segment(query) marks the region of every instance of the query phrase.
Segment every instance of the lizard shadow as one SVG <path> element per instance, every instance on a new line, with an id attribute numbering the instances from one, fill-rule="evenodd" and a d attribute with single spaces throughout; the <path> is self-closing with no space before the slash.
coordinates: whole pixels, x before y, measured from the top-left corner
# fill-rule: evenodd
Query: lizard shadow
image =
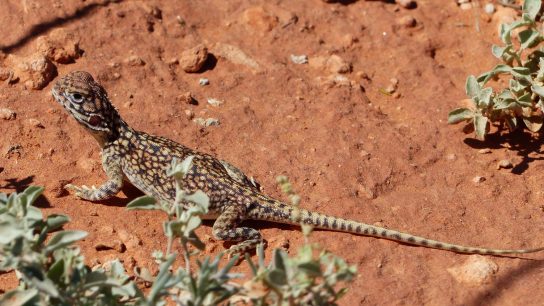
<path id="1" fill-rule="evenodd" d="M 91 3 L 83 7 L 76 10 L 73 14 L 66 17 L 57 17 L 51 20 L 47 21 L 34 25 L 17 41 L 13 43 L 4 46 L 0 46 L 0 50 L 6 53 L 11 53 L 15 51 L 26 44 L 35 37 L 43 34 L 52 28 L 58 27 L 77 19 L 85 16 L 92 12 L 99 7 L 105 7 L 112 3 L 119 3 L 124 0 L 107 0 L 102 3 Z"/>
<path id="2" fill-rule="evenodd" d="M 13 178 L 5 179 L 6 184 L 2 185 L 0 185 L 0 188 L 5 189 L 13 189 L 18 193 L 23 191 L 30 186 L 33 182 L 35 177 L 34 175 L 30 175 L 30 176 L 21 179 Z"/>
<path id="3" fill-rule="evenodd" d="M 541 133 L 536 136 L 531 135 L 531 133 L 526 132 L 521 129 L 514 130 L 516 131 L 503 133 L 500 131 L 487 135 L 485 141 L 478 140 L 473 138 L 465 138 L 464 143 L 475 149 L 482 149 L 486 148 L 494 150 L 498 149 L 502 149 L 506 147 L 510 150 L 516 152 L 517 155 L 521 157 L 521 161 L 514 166 L 510 171 L 514 174 L 520 175 L 528 169 L 531 162 L 540 160 L 544 160 L 544 156 L 533 157 L 529 156 L 532 153 L 542 154 L 542 152 L 540 148 L 544 137 Z"/>
<path id="4" fill-rule="evenodd" d="M 476 296 L 465 303 L 461 303 L 461 305 L 468 305 L 472 306 L 481 305 L 487 305 L 494 304 L 493 302 L 500 298 L 503 293 L 507 291 L 516 281 L 521 281 L 524 275 L 532 271 L 544 268 L 544 260 L 529 260 L 524 262 L 516 268 L 510 271 L 505 275 L 499 278 L 493 282 L 493 287 L 487 290 L 483 290 Z"/>

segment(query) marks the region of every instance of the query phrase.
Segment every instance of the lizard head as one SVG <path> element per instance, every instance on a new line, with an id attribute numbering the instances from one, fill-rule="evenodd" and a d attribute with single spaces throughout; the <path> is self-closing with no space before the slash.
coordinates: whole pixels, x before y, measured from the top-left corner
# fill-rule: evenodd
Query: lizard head
<path id="1" fill-rule="evenodd" d="M 107 93 L 101 85 L 97 83 L 89 73 L 82 71 L 75 71 L 66 75 L 56 82 L 52 90 L 52 94 L 56 101 L 62 105 L 82 126 L 91 131 L 97 140 L 102 143 L 113 138 L 117 133 L 116 129 L 121 120 L 117 112 L 107 97 Z"/>

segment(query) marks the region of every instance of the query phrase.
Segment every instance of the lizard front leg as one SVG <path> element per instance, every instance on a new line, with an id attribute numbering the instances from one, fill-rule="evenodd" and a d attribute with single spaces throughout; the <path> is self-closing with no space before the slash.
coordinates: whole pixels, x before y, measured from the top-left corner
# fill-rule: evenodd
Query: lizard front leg
<path id="1" fill-rule="evenodd" d="M 217 218 L 213 226 L 213 234 L 218 240 L 240 242 L 234 245 L 229 248 L 228 252 L 230 256 L 238 254 L 243 254 L 251 250 L 256 248 L 257 245 L 263 241 L 262 237 L 259 231 L 255 229 L 247 227 L 238 227 L 239 224 L 245 219 L 246 209 L 245 205 L 241 204 L 235 204 L 227 207 Z"/>
<path id="2" fill-rule="evenodd" d="M 102 157 L 102 164 L 108 179 L 107 181 L 97 188 L 96 186 L 88 187 L 84 185 L 80 186 L 76 186 L 68 183 L 65 188 L 74 192 L 77 197 L 90 201 L 99 201 L 108 199 L 116 195 L 122 189 L 124 175 L 118 159 L 106 153 L 108 152 L 104 149 Z"/>

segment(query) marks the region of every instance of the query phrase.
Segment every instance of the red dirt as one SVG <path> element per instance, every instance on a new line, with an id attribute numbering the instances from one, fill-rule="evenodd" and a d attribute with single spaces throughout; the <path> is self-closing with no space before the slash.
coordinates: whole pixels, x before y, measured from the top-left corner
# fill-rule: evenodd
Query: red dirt
<path id="1" fill-rule="evenodd" d="M 381 1 L 347 1 L 343 4 L 314 0 L 274 1 L 127 1 L 96 6 L 97 1 L 6 1 L 0 4 L 0 24 L 4 30 L 0 42 L 4 53 L 25 56 L 36 53 L 36 38 L 60 26 L 79 40 L 83 55 L 70 64 L 56 64 L 59 76 L 73 70 L 88 70 L 104 85 L 124 119 L 135 128 L 167 137 L 234 163 L 262 183 L 265 193 L 282 198 L 274 180 L 277 175 L 286 174 L 302 197 L 305 208 L 388 227 L 436 239 L 468 245 L 506 248 L 535 247 L 544 244 L 541 234 L 544 229 L 541 185 L 544 178 L 538 134 L 491 135 L 486 142 L 479 142 L 464 134 L 459 126 L 447 126 L 447 113 L 464 99 L 464 82 L 468 74 L 479 74 L 497 63 L 490 53 L 491 43 L 497 43 L 496 25 L 470 10 L 462 10 L 452 1 L 419 0 L 417 8 L 409 10 Z M 165 216 L 157 212 L 128 211 L 123 207 L 139 193 L 129 188 L 114 199 L 98 203 L 83 202 L 70 195 L 57 196 L 63 181 L 92 185 L 105 179 L 95 141 L 50 97 L 51 83 L 42 90 L 26 90 L 21 82 L 0 85 L 0 106 L 17 112 L 16 120 L 0 120 L 0 192 L 12 192 L 33 185 L 46 186 L 45 197 L 39 203 L 46 213 L 66 213 L 72 220 L 68 227 L 88 231 L 91 235 L 79 244 L 90 265 L 116 257 L 143 266 L 151 265 L 149 253 L 165 247 L 161 224 Z M 491 258 L 500 268 L 487 284 L 473 286 L 457 282 L 446 269 L 464 263 L 469 256 L 350 234 L 316 231 L 311 238 L 358 267 L 359 274 L 341 305 L 448 305 L 539 305 L 544 299 L 542 262 L 519 259 Z M 291 54 L 313 58 L 335 54 L 352 65 L 352 71 L 344 74 L 353 84 L 334 86 L 324 80 L 332 73 L 309 65 L 295 65 L 290 59 Z M 199 73 L 188 74 L 170 60 L 199 44 L 205 44 L 217 60 Z M 304 240 L 295 227 L 255 224 L 269 241 L 268 253 L 288 240 L 292 254 Z M 259 64 L 258 69 L 238 64 L 213 52 L 218 43 L 234 45 Z M 124 231 L 136 236 L 126 252 L 96 251 L 95 244 L 115 240 Z M 218 117 L 221 125 L 203 128 L 186 117 L 187 108 L 200 117 Z M 0 275 L 1 290 L 15 287 L 14 273 Z M 382 94 L 393 78 L 398 78 L 398 98 Z M 183 103 L 177 97 L 189 91 L 200 102 L 196 106 Z M 397 25 L 397 21 L 408 14 L 418 21 L 414 28 Z M 207 254 L 216 254 L 225 245 L 210 238 Z M 496 170 L 497 161 L 509 158 L 515 168 Z M 126 63 L 133 54 L 143 60 L 144 66 Z M 218 108 L 205 103 L 208 97 L 224 101 Z M 201 235 L 211 236 L 210 223 L 200 229 Z M 153 6 L 161 9 L 162 19 L 150 13 Z M 199 78 L 209 78 L 210 86 L 199 86 Z M 485 182 L 473 183 L 474 176 L 485 176 Z M 478 154 L 480 148 L 491 148 L 491 154 Z M 37 127 L 30 119 L 38 119 L 44 128 Z M 8 61 L 0 58 L 0 66 L 8 66 Z M 19 153 L 7 151 L 17 144 Z M 544 254 L 526 256 L 541 259 Z M 238 269 L 248 272 L 244 263 Z"/>

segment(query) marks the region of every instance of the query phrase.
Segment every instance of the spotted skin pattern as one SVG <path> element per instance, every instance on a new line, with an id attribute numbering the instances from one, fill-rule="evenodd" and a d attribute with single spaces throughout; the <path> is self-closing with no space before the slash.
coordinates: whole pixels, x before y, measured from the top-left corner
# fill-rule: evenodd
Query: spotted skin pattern
<path id="1" fill-rule="evenodd" d="M 299 225 L 300 221 L 318 228 L 383 238 L 403 243 L 461 253 L 497 255 L 530 253 L 544 250 L 544 248 L 513 250 L 504 250 L 462 246 L 429 239 L 360 222 L 325 215 L 320 213 L 294 207 L 266 196 L 259 191 L 259 185 L 235 167 L 210 155 L 194 151 L 169 139 L 152 135 L 132 129 L 120 116 L 109 100 L 106 91 L 87 72 L 75 71 L 61 78 L 52 89 L 52 95 L 97 141 L 102 150 L 102 163 L 108 180 L 99 187 L 94 187 L 67 185 L 78 197 L 91 201 L 105 200 L 117 194 L 126 180 L 148 195 L 169 202 L 174 202 L 176 189 L 172 178 L 165 174 L 173 158 L 181 160 L 194 155 L 191 167 L 182 183 L 184 189 L 190 192 L 201 190 L 210 197 L 209 217 L 216 219 L 213 228 L 213 235 L 220 240 L 238 242 L 229 249 L 229 253 L 245 253 L 264 240 L 257 229 L 241 226 L 245 220 L 260 220 Z"/>

